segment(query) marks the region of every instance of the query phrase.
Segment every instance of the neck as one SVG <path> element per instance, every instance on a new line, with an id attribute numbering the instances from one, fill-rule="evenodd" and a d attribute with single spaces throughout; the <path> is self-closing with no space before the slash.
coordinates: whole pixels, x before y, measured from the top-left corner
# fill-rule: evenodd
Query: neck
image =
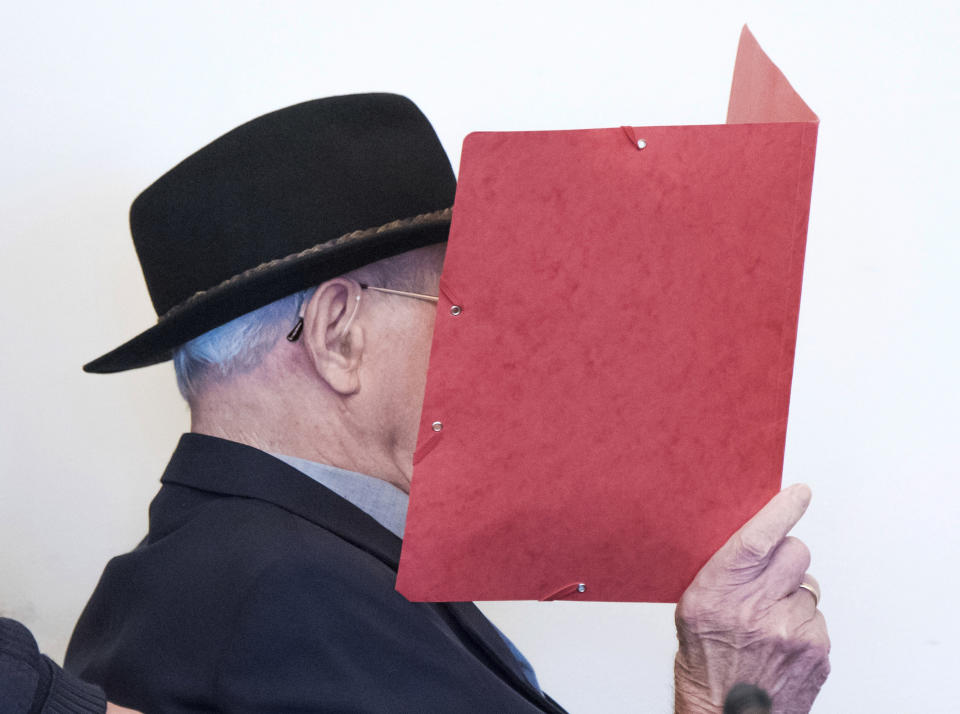
<path id="1" fill-rule="evenodd" d="M 243 379 L 235 379 L 229 384 L 212 384 L 205 386 L 202 395 L 191 403 L 191 431 L 245 444 L 267 452 L 293 456 L 380 478 L 408 493 L 412 468 L 412 453 L 405 453 L 393 444 L 385 443 L 381 431 L 365 417 L 363 406 L 334 395 L 319 393 L 309 385 L 286 385 L 276 379 L 263 386 Z"/>

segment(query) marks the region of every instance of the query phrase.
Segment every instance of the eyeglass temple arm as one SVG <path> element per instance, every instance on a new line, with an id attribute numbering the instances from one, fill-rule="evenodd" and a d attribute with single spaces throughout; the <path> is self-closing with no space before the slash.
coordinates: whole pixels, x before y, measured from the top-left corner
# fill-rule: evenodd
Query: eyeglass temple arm
<path id="1" fill-rule="evenodd" d="M 364 283 L 359 283 L 362 290 L 369 290 L 423 300 L 432 303 L 438 303 L 439 297 L 410 292 L 371 286 Z M 303 306 L 301 306 L 301 313 L 293 328 L 285 338 L 293 343 L 298 340 L 303 330 Z M 352 323 L 353 316 L 349 319 Z M 356 307 L 355 305 L 354 316 L 356 312 Z"/>
<path id="2" fill-rule="evenodd" d="M 359 283 L 361 289 L 369 290 L 419 299 L 433 303 L 437 303 L 439 299 L 437 296 L 433 296 L 410 292 L 371 286 L 363 283 Z"/>

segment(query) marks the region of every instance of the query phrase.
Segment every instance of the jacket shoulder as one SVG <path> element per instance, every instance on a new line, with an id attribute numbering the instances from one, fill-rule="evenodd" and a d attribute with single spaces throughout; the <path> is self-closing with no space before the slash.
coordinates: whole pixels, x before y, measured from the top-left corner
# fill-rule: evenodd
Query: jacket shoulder
<path id="1" fill-rule="evenodd" d="M 301 711 L 440 712 L 535 711 L 470 649 L 443 605 L 409 602 L 394 589 L 395 570 L 382 559 L 321 526 L 270 503 L 242 497 L 217 497 L 188 503 L 190 515 L 168 529 L 155 529 L 137 549 L 111 561 L 79 622 L 67 654 L 66 667 L 103 687 L 112 701 L 145 711 L 193 711 L 211 709 L 239 712 Z M 165 498 L 193 498 L 195 494 L 179 494 L 168 485 Z"/>

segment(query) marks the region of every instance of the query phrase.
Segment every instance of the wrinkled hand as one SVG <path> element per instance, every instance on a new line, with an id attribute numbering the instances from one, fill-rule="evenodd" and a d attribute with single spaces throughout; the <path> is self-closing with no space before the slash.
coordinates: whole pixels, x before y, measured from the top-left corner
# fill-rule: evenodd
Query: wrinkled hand
<path id="1" fill-rule="evenodd" d="M 801 484 L 783 490 L 734 535 L 710 558 L 681 598 L 675 614 L 680 648 L 675 661 L 676 707 L 677 713 L 721 712 L 725 694 L 735 683 L 746 682 L 764 688 L 773 699 L 773 711 L 785 714 L 807 712 L 830 671 L 828 656 L 830 644 L 825 621 L 811 593 L 798 586 L 808 582 L 819 592 L 815 579 L 805 574 L 811 558 L 806 545 L 787 534 L 807 508 L 811 495 L 808 487 Z"/>

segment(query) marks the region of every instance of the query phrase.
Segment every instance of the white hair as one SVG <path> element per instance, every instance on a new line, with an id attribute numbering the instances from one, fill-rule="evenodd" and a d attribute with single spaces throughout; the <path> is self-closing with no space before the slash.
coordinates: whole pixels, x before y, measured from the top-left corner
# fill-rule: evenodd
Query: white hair
<path id="1" fill-rule="evenodd" d="M 312 287 L 281 299 L 246 314 L 201 335 L 175 349 L 173 360 L 179 391 L 190 404 L 196 398 L 207 380 L 223 380 L 255 369 L 278 342 L 286 336 L 294 326 L 303 304 L 309 300 L 316 288 Z M 442 266 L 445 245 L 441 244 L 408 252 L 367 265 L 343 276 L 376 286 L 418 292 L 435 289 Z"/>

